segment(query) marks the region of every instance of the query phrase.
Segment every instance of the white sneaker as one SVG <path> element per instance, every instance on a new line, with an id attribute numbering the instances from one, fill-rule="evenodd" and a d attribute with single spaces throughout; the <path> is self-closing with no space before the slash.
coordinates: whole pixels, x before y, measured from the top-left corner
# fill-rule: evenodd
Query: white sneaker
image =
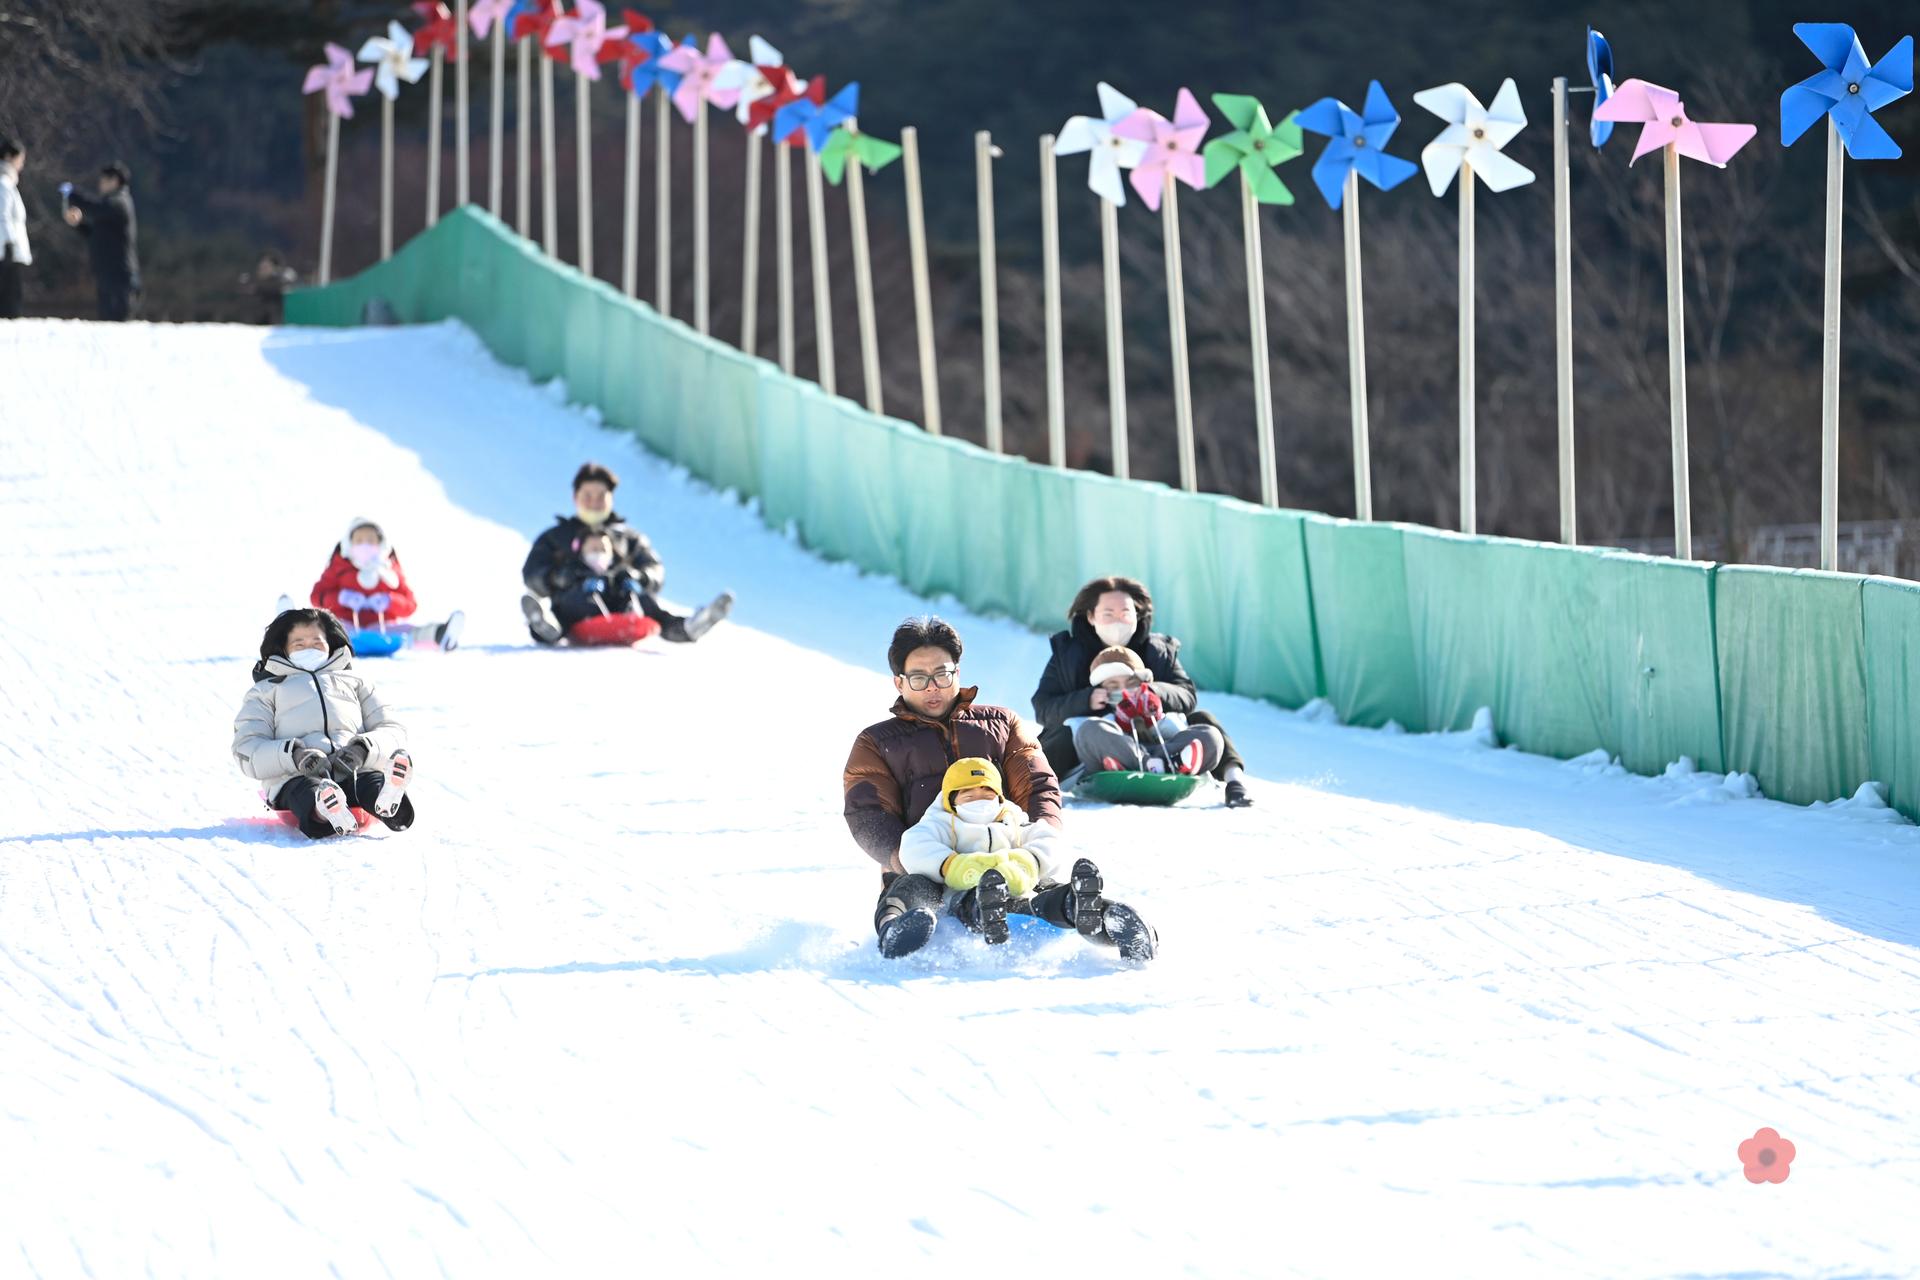
<path id="1" fill-rule="evenodd" d="M 318 815 L 332 826 L 336 834 L 345 835 L 356 833 L 358 826 L 345 793 L 340 786 L 329 780 L 318 784 L 314 791 L 315 808 Z"/>
<path id="2" fill-rule="evenodd" d="M 435 639 L 442 651 L 450 651 L 456 648 L 464 627 L 465 617 L 464 610 L 455 610 L 436 629 Z"/>
<path id="3" fill-rule="evenodd" d="M 276 616 L 279 614 L 295 608 L 296 604 L 290 596 L 282 594 L 278 598 L 276 606 Z"/>
<path id="4" fill-rule="evenodd" d="M 696 641 L 729 615 L 734 599 L 732 593 L 723 591 L 713 601 L 697 610 L 685 623 L 685 632 L 689 641 Z"/>
<path id="5" fill-rule="evenodd" d="M 399 811 L 411 774 L 411 756 L 403 750 L 395 752 L 389 763 L 382 788 L 375 801 L 374 812 L 380 818 L 391 818 Z"/>

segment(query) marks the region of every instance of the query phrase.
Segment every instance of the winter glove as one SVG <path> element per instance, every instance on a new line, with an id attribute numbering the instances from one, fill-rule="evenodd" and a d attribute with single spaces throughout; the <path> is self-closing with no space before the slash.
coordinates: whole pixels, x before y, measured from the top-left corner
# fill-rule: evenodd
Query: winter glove
<path id="1" fill-rule="evenodd" d="M 1131 732 L 1135 721 L 1144 727 L 1149 728 L 1158 723 L 1164 713 L 1164 707 L 1158 694 L 1149 686 L 1143 685 L 1140 689 L 1129 691 L 1122 695 L 1115 708 L 1116 719 L 1122 729 Z"/>
<path id="2" fill-rule="evenodd" d="M 391 595 L 385 591 L 373 593 L 365 598 L 365 606 L 370 609 L 382 614 L 386 613 L 391 604 Z"/>
<path id="3" fill-rule="evenodd" d="M 368 760 L 369 750 L 365 739 L 356 737 L 345 746 L 334 752 L 331 761 L 334 771 L 350 777 L 358 773 Z"/>
<path id="4" fill-rule="evenodd" d="M 607 579 L 603 577 L 589 577 L 582 580 L 579 585 L 583 591 L 593 594 L 602 594 L 606 592 L 608 585 Z"/>
<path id="5" fill-rule="evenodd" d="M 324 752 L 294 741 L 290 746 L 291 762 L 298 772 L 314 779 L 325 779 L 328 775 L 328 758 Z"/>
<path id="6" fill-rule="evenodd" d="M 953 855 L 943 865 L 943 876 L 948 887 L 962 891 L 976 887 L 987 870 L 999 870 L 1006 881 L 1010 894 L 1014 897 L 1026 897 L 1039 881 L 1040 871 L 1037 858 L 1022 849 L 1007 849 L 989 853 Z"/>
<path id="7" fill-rule="evenodd" d="M 355 610 L 367 607 L 369 601 L 367 596 L 361 592 L 348 588 L 340 590 L 337 594 L 338 601 L 341 606 L 350 610 Z"/>
<path id="8" fill-rule="evenodd" d="M 373 590 L 381 584 L 381 574 L 380 567 L 377 562 L 360 569 L 357 574 L 357 579 L 361 587 L 369 591 Z"/>

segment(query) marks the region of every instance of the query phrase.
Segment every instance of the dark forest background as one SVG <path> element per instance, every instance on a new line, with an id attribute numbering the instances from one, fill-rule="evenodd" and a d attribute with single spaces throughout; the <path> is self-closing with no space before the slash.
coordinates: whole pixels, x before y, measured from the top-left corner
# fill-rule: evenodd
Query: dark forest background
<path id="1" fill-rule="evenodd" d="M 1581 15 L 1544 0 L 1358 0 L 1334 4 L 1056 0 L 1014 7 L 963 0 L 681 0 L 646 10 L 675 37 L 720 29 L 743 57 L 748 34 L 766 35 L 800 72 L 862 82 L 862 128 L 888 137 L 919 127 L 931 226 L 943 413 L 949 435 L 984 436 L 972 134 L 986 128 L 1005 152 L 995 168 L 1007 448 L 1045 457 L 1037 136 L 1094 107 L 1099 78 L 1166 112 L 1178 88 L 1257 94 L 1276 116 L 1328 93 L 1358 103 L 1371 76 L 1382 79 L 1406 119 L 1391 149 L 1412 159 L 1441 125 L 1412 103 L 1414 90 L 1457 78 L 1488 101 L 1505 75 L 1519 81 L 1531 123 L 1508 150 L 1540 176 L 1533 186 L 1478 200 L 1480 529 L 1523 537 L 1557 538 L 1549 87 L 1555 74 L 1584 85 L 1584 21 L 1612 38 L 1620 72 L 1679 88 L 1695 118 L 1756 122 L 1761 134 L 1725 171 L 1684 166 L 1696 554 L 1790 560 L 1801 553 L 1761 534 L 1818 518 L 1820 303 L 1825 148 L 1817 129 L 1790 151 L 1778 145 L 1778 93 L 1816 68 L 1790 27 L 1810 15 L 1850 20 L 1874 57 L 1920 22 L 1910 0 L 1863 0 L 1834 16 L 1781 0 L 1602 4 Z M 134 168 L 150 319 L 257 321 L 261 308 L 239 280 L 270 247 L 308 276 L 316 260 L 325 115 L 299 84 L 328 38 L 355 47 L 408 6 L 345 0 L 0 0 L 0 127 L 31 147 L 24 187 L 36 244 L 29 312 L 86 316 L 92 304 L 79 239 L 58 223 L 58 180 L 87 181 L 108 157 Z M 1591 99 L 1573 101 L 1580 536 L 1596 543 L 1655 543 L 1671 534 L 1660 165 L 1654 156 L 1629 169 L 1633 126 L 1599 153 L 1584 138 Z M 1880 112 L 1907 158 L 1848 167 L 1842 513 L 1849 522 L 1920 517 L 1920 95 Z M 1456 524 L 1455 207 L 1416 179 L 1363 203 L 1376 517 Z M 1280 170 L 1300 203 L 1262 211 L 1283 504 L 1345 515 L 1352 507 L 1339 220 L 1311 187 L 1309 154 Z M 1181 200 L 1201 486 L 1258 496 L 1237 192 L 1226 185 Z M 1060 160 L 1070 465 L 1106 469 L 1108 431 L 1096 207 L 1079 157 Z M 1176 480 L 1160 221 L 1135 202 L 1122 211 L 1134 475 Z M 868 179 L 888 411 L 921 417 L 899 166 Z M 355 272 L 377 255 L 378 105 L 372 96 L 344 132 L 336 274 Z M 738 340 L 743 137 L 728 123 L 714 129 L 714 332 Z M 606 82 L 595 95 L 596 267 L 618 280 L 623 105 Z M 863 398 L 842 193 L 828 195 L 840 391 Z M 425 81 L 399 100 L 398 240 L 424 224 Z M 691 318 L 689 128 L 675 129 L 676 313 Z M 576 260 L 571 76 L 557 76 L 561 256 Z M 804 204 L 795 180 L 800 372 L 813 370 Z M 484 202 L 489 60 L 475 48 L 473 197 Z M 773 353 L 771 173 L 764 197 L 759 352 Z M 642 177 L 642 294 L 651 282 L 653 129 L 648 123 Z M 452 122 L 441 192 L 452 204 Z M 514 215 L 510 143 L 504 215 Z"/>

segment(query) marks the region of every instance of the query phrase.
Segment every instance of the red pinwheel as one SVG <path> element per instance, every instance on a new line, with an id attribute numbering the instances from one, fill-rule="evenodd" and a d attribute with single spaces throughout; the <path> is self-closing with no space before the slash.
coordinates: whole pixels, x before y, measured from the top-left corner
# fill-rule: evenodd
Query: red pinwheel
<path id="1" fill-rule="evenodd" d="M 636 38 L 653 32 L 654 25 L 648 16 L 627 8 L 623 13 L 627 37 L 603 45 L 600 56 L 603 62 L 619 62 L 619 81 L 627 93 L 633 92 L 633 77 L 636 69 L 650 60 L 653 56 L 651 50 Z"/>
<path id="2" fill-rule="evenodd" d="M 515 41 L 532 37 L 545 56 L 558 63 L 569 64 L 571 59 L 570 49 L 565 44 L 551 45 L 547 43 L 548 30 L 562 15 L 557 0 L 534 0 L 527 11 L 521 13 L 515 21 L 510 34 Z"/>
<path id="3" fill-rule="evenodd" d="M 457 61 L 458 49 L 458 30 L 454 16 L 441 0 L 417 0 L 410 7 L 422 18 L 423 24 L 414 34 L 414 48 L 416 52 L 427 53 L 436 48 L 442 50 L 447 61 Z"/>

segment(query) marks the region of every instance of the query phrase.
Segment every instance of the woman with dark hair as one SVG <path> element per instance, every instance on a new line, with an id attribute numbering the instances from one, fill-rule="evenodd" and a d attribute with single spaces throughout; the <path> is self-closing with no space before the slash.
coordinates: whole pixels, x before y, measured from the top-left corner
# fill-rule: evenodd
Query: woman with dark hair
<path id="1" fill-rule="evenodd" d="M 1244 763 L 1215 716 L 1196 707 L 1197 689 L 1179 661 L 1180 642 L 1172 636 L 1152 631 L 1153 603 L 1145 584 L 1127 576 L 1107 576 L 1090 581 L 1078 591 L 1068 611 L 1069 628 L 1050 637 L 1051 656 L 1031 700 L 1042 729 L 1039 743 L 1057 772 L 1064 778 L 1080 764 L 1071 720 L 1112 715 L 1115 708 L 1108 690 L 1091 678 L 1096 657 L 1109 646 L 1129 649 L 1143 662 L 1150 678 L 1142 687 L 1155 699 L 1155 712 L 1182 715 L 1189 726 L 1220 729 L 1223 747 L 1212 775 L 1225 784 L 1225 801 L 1230 808 L 1252 804 L 1244 780 Z"/>
<path id="2" fill-rule="evenodd" d="M 283 610 L 266 629 L 253 672 L 254 681 L 236 718 L 232 752 L 242 773 L 261 782 L 268 807 L 293 814 L 302 833 L 312 839 L 356 831 L 355 807 L 369 811 L 396 832 L 412 825 L 415 810 L 405 792 L 412 773 L 404 726 L 391 719 L 369 681 L 352 668 L 353 653 L 343 626 L 331 613 L 312 608 Z"/>

